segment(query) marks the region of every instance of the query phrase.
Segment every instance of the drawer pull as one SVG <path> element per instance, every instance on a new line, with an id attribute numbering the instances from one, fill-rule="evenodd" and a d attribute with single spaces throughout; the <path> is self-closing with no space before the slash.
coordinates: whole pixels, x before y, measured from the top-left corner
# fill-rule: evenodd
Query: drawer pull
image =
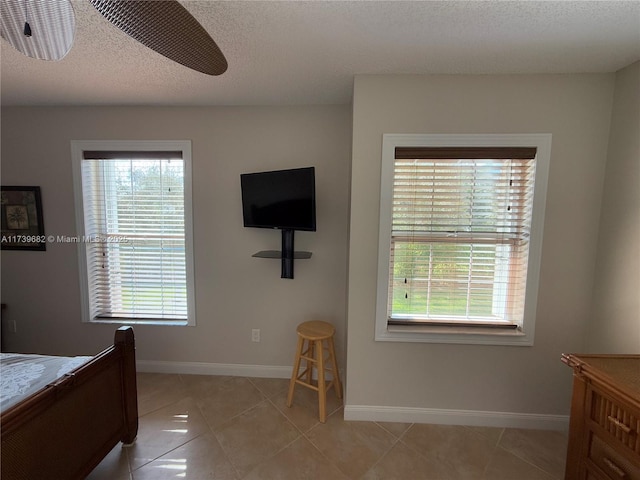
<path id="1" fill-rule="evenodd" d="M 631 432 L 631 428 L 616 418 L 612 416 L 608 416 L 607 418 L 609 422 L 613 423 L 616 427 L 620 429 L 624 432 L 628 434 Z"/>
<path id="2" fill-rule="evenodd" d="M 624 478 L 626 477 L 626 473 L 611 460 L 609 458 L 603 457 L 603 463 L 620 478 Z"/>

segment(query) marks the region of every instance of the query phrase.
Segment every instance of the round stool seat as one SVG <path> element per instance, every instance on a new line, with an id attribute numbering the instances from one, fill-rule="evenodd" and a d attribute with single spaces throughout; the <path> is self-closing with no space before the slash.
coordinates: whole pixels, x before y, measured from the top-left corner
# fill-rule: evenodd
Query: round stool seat
<path id="1" fill-rule="evenodd" d="M 298 325 L 297 330 L 297 334 L 307 339 L 313 341 L 323 340 L 332 337 L 335 333 L 335 327 L 329 323 L 322 321 L 308 321 Z"/>

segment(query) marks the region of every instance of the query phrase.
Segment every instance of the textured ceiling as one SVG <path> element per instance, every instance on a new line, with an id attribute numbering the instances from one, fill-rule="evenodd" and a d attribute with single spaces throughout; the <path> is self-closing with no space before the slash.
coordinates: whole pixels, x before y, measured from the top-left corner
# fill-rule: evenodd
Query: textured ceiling
<path id="1" fill-rule="evenodd" d="M 5 41 L 1 40 L 1 105 L 258 105 L 335 104 L 351 102 L 353 75 L 362 73 L 481 74 L 611 72 L 640 60 L 640 0 L 623 2 L 611 1 L 288 1 L 224 1 L 188 0 L 180 2 L 199 20 L 225 54 L 229 64 L 227 72 L 216 78 L 186 68 L 148 49 L 110 24 L 85 0 L 71 0 L 76 14 L 76 38 L 70 53 L 59 62 L 30 59 L 17 52 Z"/>

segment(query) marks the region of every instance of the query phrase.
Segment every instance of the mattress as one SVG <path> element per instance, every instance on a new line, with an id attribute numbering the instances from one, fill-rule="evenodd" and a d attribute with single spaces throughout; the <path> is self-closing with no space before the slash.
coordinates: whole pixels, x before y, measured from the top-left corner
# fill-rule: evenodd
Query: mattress
<path id="1" fill-rule="evenodd" d="M 0 358 L 0 411 L 4 411 L 47 386 L 66 374 L 94 358 L 90 356 L 67 357 L 9 353 L 1 353 Z"/>

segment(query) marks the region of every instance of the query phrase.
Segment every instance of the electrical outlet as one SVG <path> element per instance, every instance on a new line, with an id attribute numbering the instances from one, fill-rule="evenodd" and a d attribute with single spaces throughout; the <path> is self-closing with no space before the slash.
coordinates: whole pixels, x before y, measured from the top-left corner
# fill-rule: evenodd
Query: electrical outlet
<path id="1" fill-rule="evenodd" d="M 252 342 L 260 342 L 260 329 L 252 329 L 252 338 L 251 336 Z"/>

